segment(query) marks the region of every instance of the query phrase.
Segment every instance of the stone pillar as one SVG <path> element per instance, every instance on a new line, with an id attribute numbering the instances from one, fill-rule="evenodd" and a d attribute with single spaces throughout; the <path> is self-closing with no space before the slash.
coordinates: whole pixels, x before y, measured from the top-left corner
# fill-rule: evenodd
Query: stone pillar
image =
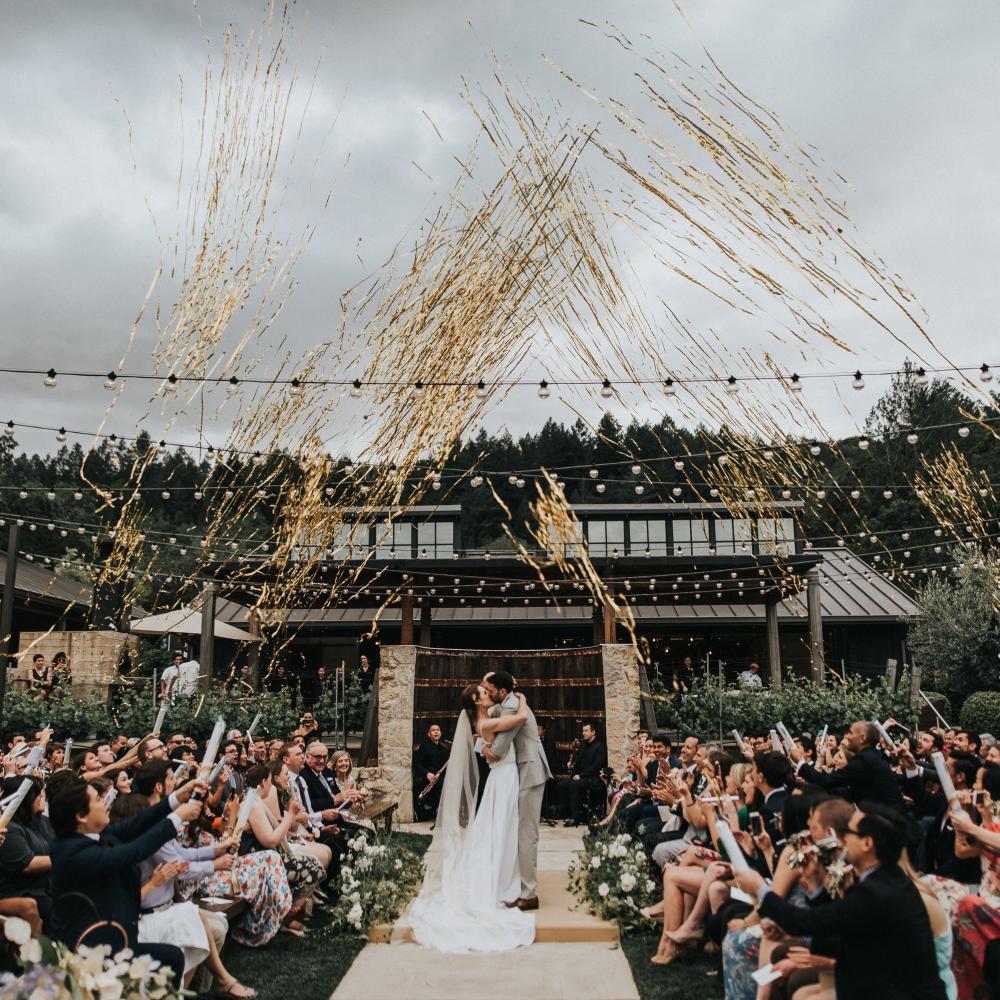
<path id="1" fill-rule="evenodd" d="M 775 690 L 780 689 L 782 681 L 782 673 L 780 653 L 780 639 L 778 627 L 778 600 L 770 599 L 765 604 L 767 641 L 771 688 Z"/>
<path id="2" fill-rule="evenodd" d="M 398 819 L 403 822 L 413 821 L 412 787 L 412 764 L 415 664 L 417 650 L 415 646 L 387 646 L 382 646 L 378 678 L 378 763 L 382 777 L 399 803 Z"/>
<path id="3" fill-rule="evenodd" d="M 817 683 L 823 683 L 825 676 L 825 658 L 821 604 L 821 587 L 819 569 L 814 567 L 807 571 L 806 575 L 807 585 L 807 607 L 809 624 L 810 646 L 810 659 L 812 680 Z"/>
<path id="4" fill-rule="evenodd" d="M 617 767 L 634 749 L 634 738 L 640 727 L 640 708 L 639 665 L 635 650 L 631 645 L 619 644 L 605 644 L 601 646 L 603 674 L 605 689 L 605 741 L 608 752 L 609 767 Z"/>

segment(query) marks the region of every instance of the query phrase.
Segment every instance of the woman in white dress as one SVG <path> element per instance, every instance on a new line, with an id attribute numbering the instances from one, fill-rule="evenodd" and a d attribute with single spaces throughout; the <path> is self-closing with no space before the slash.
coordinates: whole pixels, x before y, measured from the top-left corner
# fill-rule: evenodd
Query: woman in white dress
<path id="1" fill-rule="evenodd" d="M 491 745 L 495 733 L 515 728 L 527 719 L 527 704 L 520 694 L 517 714 L 490 719 L 491 698 L 480 685 L 470 685 L 462 692 L 462 713 L 459 717 L 444 780 L 430 865 L 421 892 L 411 907 L 410 922 L 414 939 L 420 944 L 448 953 L 509 950 L 532 943 L 535 933 L 534 914 L 503 905 L 520 894 L 520 875 L 517 859 L 518 815 L 518 772 L 513 744 L 491 771 L 477 812 L 478 770 L 475 757 L 478 748 Z"/>

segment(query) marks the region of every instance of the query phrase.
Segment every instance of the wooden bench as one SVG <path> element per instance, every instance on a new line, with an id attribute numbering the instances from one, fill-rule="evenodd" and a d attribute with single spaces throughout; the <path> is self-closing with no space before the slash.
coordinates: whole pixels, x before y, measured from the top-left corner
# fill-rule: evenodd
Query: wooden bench
<path id="1" fill-rule="evenodd" d="M 367 821 L 377 828 L 380 824 L 385 835 L 391 833 L 392 827 L 392 817 L 398 806 L 398 801 L 387 797 L 370 799 L 360 810 L 354 810 L 344 814 L 347 821 Z"/>
<path id="2" fill-rule="evenodd" d="M 228 899 L 222 900 L 214 900 L 210 901 L 198 900 L 197 905 L 204 910 L 223 914 L 231 925 L 248 910 L 248 903 L 242 898 Z"/>

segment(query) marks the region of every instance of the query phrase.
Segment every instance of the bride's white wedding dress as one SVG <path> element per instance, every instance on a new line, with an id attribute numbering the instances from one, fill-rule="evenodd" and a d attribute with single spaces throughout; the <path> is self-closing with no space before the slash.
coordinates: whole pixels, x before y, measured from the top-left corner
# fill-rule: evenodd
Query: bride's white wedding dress
<path id="1" fill-rule="evenodd" d="M 476 786 L 478 778 L 470 722 L 463 712 L 457 727 L 438 811 L 438 820 L 424 884 L 410 911 L 410 923 L 414 939 L 420 944 L 446 953 L 505 951 L 532 943 L 535 933 L 534 914 L 503 906 L 521 895 L 517 845 L 519 779 L 513 744 L 503 759 L 492 766 L 481 803 L 476 811 Z"/>

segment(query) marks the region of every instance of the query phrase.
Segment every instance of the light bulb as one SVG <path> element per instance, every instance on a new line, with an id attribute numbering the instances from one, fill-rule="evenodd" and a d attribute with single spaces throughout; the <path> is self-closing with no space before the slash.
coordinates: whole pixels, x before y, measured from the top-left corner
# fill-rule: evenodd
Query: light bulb
<path id="1" fill-rule="evenodd" d="M 299 379 L 296 377 L 291 380 L 288 389 L 288 395 L 292 398 L 301 398 L 303 392 L 302 385 Z"/>
<path id="2" fill-rule="evenodd" d="M 482 485 L 484 480 L 482 476 L 477 475 L 471 478 L 470 485 L 476 489 Z"/>
<path id="3" fill-rule="evenodd" d="M 601 483 L 596 484 L 596 490 L 599 494 L 603 494 L 605 492 L 606 488 L 605 484 Z"/>
<path id="4" fill-rule="evenodd" d="M 865 382 L 861 372 L 856 370 L 852 383 L 852 388 L 859 391 L 865 389 Z"/>
<path id="5" fill-rule="evenodd" d="M 484 399 L 488 397 L 488 392 L 487 387 L 484 381 L 480 380 L 477 384 L 475 394 L 477 398 Z"/>
<path id="6" fill-rule="evenodd" d="M 906 437 L 907 442 L 912 445 L 916 444 L 919 439 L 919 437 L 917 433 L 911 431 Z"/>
<path id="7" fill-rule="evenodd" d="M 50 368 L 48 371 L 43 383 L 47 388 L 54 389 L 57 387 L 57 374 L 55 370 Z"/>
<path id="8" fill-rule="evenodd" d="M 827 495 L 827 491 L 823 489 L 819 489 L 816 493 L 817 498 L 821 500 L 825 499 Z"/>
<path id="9" fill-rule="evenodd" d="M 253 464 L 260 466 L 264 461 L 264 457 L 260 451 L 254 451 L 252 458 Z"/>
<path id="10" fill-rule="evenodd" d="M 893 498 L 893 491 L 888 489 L 883 491 L 883 496 L 886 500 Z"/>
<path id="11" fill-rule="evenodd" d="M 357 399 L 361 397 L 362 384 L 360 380 L 355 379 L 350 390 L 350 397 Z"/>
<path id="12" fill-rule="evenodd" d="M 789 387 L 792 392 L 801 392 L 802 387 L 801 384 L 801 380 L 797 373 L 793 373 L 789 381 Z"/>
<path id="13" fill-rule="evenodd" d="M 861 492 L 857 489 L 853 489 L 850 494 L 853 499 L 857 499 L 860 498 Z"/>
<path id="14" fill-rule="evenodd" d="M 923 367 L 918 367 L 915 372 L 915 384 L 922 386 L 927 384 L 929 380 L 925 370 Z"/>
<path id="15" fill-rule="evenodd" d="M 169 500 L 171 496 L 170 492 L 167 490 L 163 490 L 161 493 L 161 498 L 165 500 Z"/>
<path id="16" fill-rule="evenodd" d="M 666 396 L 673 397 L 676 395 L 676 388 L 673 379 L 668 378 L 663 381 L 663 391 Z"/>
<path id="17" fill-rule="evenodd" d="M 672 490 L 672 495 L 676 497 L 680 497 L 682 493 L 681 487 L 674 487 Z"/>
<path id="18" fill-rule="evenodd" d="M 958 428 L 958 435 L 963 438 L 967 438 L 970 434 L 970 430 L 968 426 L 963 425 Z"/>
<path id="19" fill-rule="evenodd" d="M 3 432 L 5 437 L 9 439 L 13 438 L 15 434 L 15 425 L 13 421 L 9 420 L 4 427 Z"/>
<path id="20" fill-rule="evenodd" d="M 227 395 L 232 397 L 238 394 L 240 382 L 238 378 L 234 375 L 228 381 L 226 389 Z"/>
<path id="21" fill-rule="evenodd" d="M 525 479 L 520 477 L 516 479 L 515 485 L 519 488 L 524 488 L 525 484 Z"/>
<path id="22" fill-rule="evenodd" d="M 644 486 L 641 484 L 637 484 L 635 487 L 635 493 L 638 495 L 642 495 L 644 492 Z"/>
<path id="23" fill-rule="evenodd" d="M 735 376 L 730 375 L 726 382 L 725 391 L 730 394 L 737 394 L 739 391 L 739 387 Z"/>
<path id="24" fill-rule="evenodd" d="M 984 383 L 992 381 L 993 375 L 989 365 L 984 363 L 980 369 L 979 379 Z"/>
<path id="25" fill-rule="evenodd" d="M 611 383 L 608 379 L 604 379 L 601 387 L 600 394 L 603 398 L 609 398 L 613 396 L 613 391 Z"/>
<path id="26" fill-rule="evenodd" d="M 537 393 L 539 398 L 544 399 L 548 399 L 550 396 L 550 389 L 547 381 L 543 379 L 539 384 Z"/>
<path id="27" fill-rule="evenodd" d="M 107 375 L 103 383 L 104 388 L 109 391 L 114 391 L 117 386 L 118 375 L 112 370 Z"/>
<path id="28" fill-rule="evenodd" d="M 56 434 L 56 440 L 61 443 L 65 442 L 67 438 L 66 431 L 64 427 L 60 427 Z"/>
<path id="29" fill-rule="evenodd" d="M 674 460 L 674 469 L 681 472 L 684 468 L 685 463 L 681 460 Z"/>
<path id="30" fill-rule="evenodd" d="M 591 468 L 589 471 L 590 478 L 595 479 L 599 477 L 599 471 L 595 468 Z"/>
<path id="31" fill-rule="evenodd" d="M 821 452 L 821 448 L 819 444 L 815 443 L 810 446 L 809 451 L 812 456 L 819 456 Z"/>
<path id="32" fill-rule="evenodd" d="M 765 449 L 763 453 L 763 457 L 765 461 L 769 461 L 773 460 L 774 456 L 773 450 L 769 449 Z"/>
<path id="33" fill-rule="evenodd" d="M 162 385 L 162 392 L 167 395 L 171 395 L 177 392 L 179 385 L 179 379 L 175 374 L 171 373 L 167 378 Z"/>
<path id="34" fill-rule="evenodd" d="M 160 440 L 156 448 L 157 456 L 162 457 L 166 455 L 167 449 L 166 443 L 164 440 Z"/>

